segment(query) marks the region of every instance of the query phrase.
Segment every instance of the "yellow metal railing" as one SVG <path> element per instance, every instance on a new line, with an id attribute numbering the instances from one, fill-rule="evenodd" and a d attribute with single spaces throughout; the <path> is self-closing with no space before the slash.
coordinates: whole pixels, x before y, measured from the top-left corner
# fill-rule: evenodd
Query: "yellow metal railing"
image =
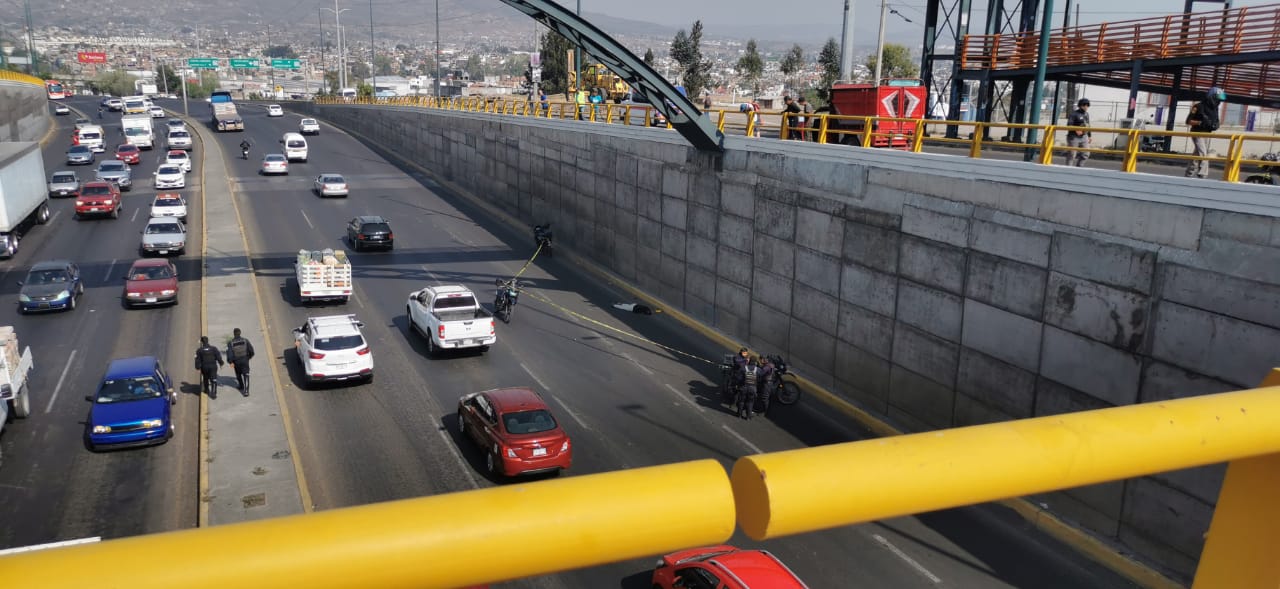
<path id="1" fill-rule="evenodd" d="M 951 121 L 838 115 L 825 113 L 760 112 L 756 119 L 738 111 L 714 110 L 703 113 L 715 118 L 717 129 L 723 133 L 728 129 L 741 129 L 748 137 L 776 129 L 778 139 L 787 139 L 796 131 L 804 140 L 871 147 L 878 144 L 917 153 L 929 146 L 955 146 L 967 148 L 969 158 L 981 158 L 985 149 L 1035 149 L 1034 162 L 1051 165 L 1056 157 L 1075 151 L 1115 156 L 1121 160 L 1123 172 L 1136 172 L 1139 161 L 1205 161 L 1222 165 L 1222 180 L 1239 183 L 1242 167 L 1267 165 L 1275 163 L 1245 157 L 1245 141 L 1280 143 L 1280 136 L 1242 133 L 1196 133 L 1177 131 L 1091 127 L 1090 132 L 1124 137 L 1124 149 L 1093 147 L 1078 148 L 1065 145 L 1065 133 L 1076 128 L 1060 125 L 1039 125 L 997 122 Z M 356 104 L 409 106 L 512 116 L 581 120 L 594 123 L 653 126 L 658 111 L 651 106 L 612 104 L 538 103 L 523 99 L 472 96 L 437 99 L 433 97 L 360 98 L 318 97 L 316 104 Z M 1183 153 L 1140 150 L 1143 137 L 1165 140 L 1196 137 L 1228 141 L 1225 154 L 1200 156 Z M 1005 139 L 995 139 L 999 130 L 1006 136 L 1015 129 L 1024 132 L 1035 129 L 1044 135 L 1036 145 Z M 960 127 L 962 137 L 948 138 L 944 129 L 949 126 Z M 884 130 L 888 122 L 910 128 L 909 132 Z M 803 128 L 794 121 L 799 116 L 807 117 Z M 777 126 L 766 122 L 766 117 L 779 119 Z M 669 122 L 658 126 L 672 128 Z"/>
<path id="2" fill-rule="evenodd" d="M 0 70 L 0 81 L 11 81 L 30 84 L 43 87 L 45 82 L 40 78 L 21 73 L 8 70 Z"/>
<path id="3" fill-rule="evenodd" d="M 153 555 L 144 572 L 128 578 L 134 588 L 310 587 L 448 588 L 514 579 L 652 555 L 686 547 L 725 542 L 738 525 L 751 539 L 759 540 L 1224 462 L 1230 463 L 1196 576 L 1195 588 L 1272 589 L 1280 585 L 1280 559 L 1274 558 L 1274 547 L 1280 545 L 1280 503 L 1273 497 L 1280 473 L 1280 375 L 1278 368 L 1257 389 L 740 457 L 728 477 L 717 461 L 705 460 L 507 486 L 333 510 L 269 520 L 135 537 L 0 557 L 0 577 L 13 587 L 79 588 L 103 585 L 105 573 L 144 554 Z"/>

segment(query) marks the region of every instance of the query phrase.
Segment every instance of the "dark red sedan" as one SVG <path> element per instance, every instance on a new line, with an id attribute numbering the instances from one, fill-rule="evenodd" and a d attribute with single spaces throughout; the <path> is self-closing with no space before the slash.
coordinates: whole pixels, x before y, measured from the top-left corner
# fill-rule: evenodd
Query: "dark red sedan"
<path id="1" fill-rule="evenodd" d="M 168 259 L 150 259 L 144 258 L 134 262 L 127 273 L 123 296 L 124 305 L 129 308 L 141 306 L 177 304 L 179 288 L 177 269 Z"/>
<path id="2" fill-rule="evenodd" d="M 459 400 L 458 415 L 460 431 L 477 443 L 486 455 L 486 469 L 491 475 L 500 477 L 562 471 L 571 467 L 572 451 L 569 437 L 558 424 L 545 401 L 533 390 L 523 387 L 514 387 L 467 394 Z"/>
<path id="3" fill-rule="evenodd" d="M 115 158 L 131 165 L 135 165 L 140 163 L 141 151 L 136 145 L 126 144 L 120 144 L 115 150 Z"/>

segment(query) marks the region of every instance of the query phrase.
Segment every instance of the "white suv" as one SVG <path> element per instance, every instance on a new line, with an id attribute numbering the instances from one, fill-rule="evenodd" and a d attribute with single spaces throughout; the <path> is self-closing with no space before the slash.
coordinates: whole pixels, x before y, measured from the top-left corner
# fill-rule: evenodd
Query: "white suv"
<path id="1" fill-rule="evenodd" d="M 312 118 L 304 118 L 300 120 L 299 127 L 299 133 L 304 135 L 313 134 L 319 134 L 320 130 L 320 126 L 317 120 Z"/>
<path id="2" fill-rule="evenodd" d="M 304 372 L 303 376 L 308 386 L 323 382 L 343 381 L 359 379 L 369 382 L 373 379 L 373 360 L 370 348 L 361 331 L 363 324 L 352 315 L 335 315 L 309 318 L 301 327 L 294 329 L 295 345 Z"/>

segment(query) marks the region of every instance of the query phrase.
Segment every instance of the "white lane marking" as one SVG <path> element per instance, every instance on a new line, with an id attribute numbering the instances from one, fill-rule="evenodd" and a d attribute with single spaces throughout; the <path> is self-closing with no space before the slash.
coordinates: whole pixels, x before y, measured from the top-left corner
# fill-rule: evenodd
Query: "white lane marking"
<path id="1" fill-rule="evenodd" d="M 135 209 L 134 213 L 131 218 L 131 222 L 136 221 L 138 214 L 141 209 L 141 207 L 135 208 Z"/>
<path id="2" fill-rule="evenodd" d="M 664 384 L 664 386 L 672 392 L 679 399 L 686 402 L 691 405 L 700 412 L 706 413 L 706 409 L 699 404 L 688 399 L 685 394 L 682 393 L 671 384 Z"/>
<path id="3" fill-rule="evenodd" d="M 746 438 L 731 428 L 726 424 L 722 424 L 722 428 L 728 433 L 746 446 L 752 451 L 757 454 L 762 454 L 765 452 Z"/>
<path id="4" fill-rule="evenodd" d="M 309 226 L 310 226 L 314 231 L 315 227 L 305 212 L 305 210 L 300 210 L 301 213 L 304 219 Z"/>
<path id="5" fill-rule="evenodd" d="M 358 291 L 353 289 L 351 299 L 355 301 L 357 305 L 363 309 L 365 306 L 361 300 L 358 295 Z"/>
<path id="6" fill-rule="evenodd" d="M 942 580 L 893 544 L 881 535 L 873 533 L 872 538 L 921 574 L 934 584 L 940 584 Z"/>
<path id="7" fill-rule="evenodd" d="M 59 216 L 61 212 L 61 210 L 57 211 L 56 211 L 50 219 L 48 223 L 51 224 L 56 221 Z"/>
<path id="8" fill-rule="evenodd" d="M 634 364 L 641 370 L 648 375 L 652 375 L 655 373 L 647 367 L 642 364 L 637 360 L 635 358 L 624 352 L 621 355 L 630 361 Z"/>
<path id="9" fill-rule="evenodd" d="M 561 406 L 565 413 L 566 413 L 585 430 L 594 431 L 594 429 L 590 426 L 575 412 L 568 406 L 568 404 L 561 399 L 553 395 L 550 396 Z"/>
<path id="10" fill-rule="evenodd" d="M 524 369 L 543 390 L 550 392 L 551 388 L 544 383 L 524 362 L 520 362 L 520 366 Z"/>
<path id="11" fill-rule="evenodd" d="M 0 555 L 6 555 L 22 553 L 60 547 L 99 542 L 101 538 L 97 536 L 42 544 L 12 548 L 4 550 L 0 550 Z"/>
<path id="12" fill-rule="evenodd" d="M 437 286 L 441 285 L 441 281 L 439 279 L 426 265 L 422 265 L 421 267 L 424 272 L 428 275 Z"/>
<path id="13" fill-rule="evenodd" d="M 104 282 L 109 282 L 110 280 L 111 273 L 115 264 L 119 260 L 113 259 L 109 265 L 104 278 Z"/>
<path id="14" fill-rule="evenodd" d="M 46 407 L 45 411 L 46 415 L 50 412 L 59 393 L 69 369 L 73 362 L 77 351 L 73 349 L 64 368 Z"/>
<path id="15" fill-rule="evenodd" d="M 456 447 L 454 442 L 449 435 L 444 429 L 437 429 L 444 441 L 446 446 L 454 457 L 459 465 L 462 471 L 467 475 L 467 479 L 473 488 L 479 488 L 479 485 L 475 478 L 471 468 Z"/>

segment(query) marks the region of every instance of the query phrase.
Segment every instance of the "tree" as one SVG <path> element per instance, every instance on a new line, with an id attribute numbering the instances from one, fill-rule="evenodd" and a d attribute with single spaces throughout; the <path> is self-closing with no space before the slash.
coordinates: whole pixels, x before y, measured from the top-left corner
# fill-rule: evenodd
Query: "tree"
<path id="1" fill-rule="evenodd" d="M 549 31 L 542 36 L 540 51 L 542 74 L 538 89 L 547 94 L 556 94 L 566 92 L 568 75 L 567 62 L 567 53 L 574 48 L 572 43 L 566 38 L 554 31 Z"/>
<path id="2" fill-rule="evenodd" d="M 839 47 L 834 38 L 829 38 L 820 51 L 818 62 L 822 74 L 817 93 L 821 101 L 830 102 L 830 87 L 840 76 L 840 54 Z"/>
<path id="3" fill-rule="evenodd" d="M 758 50 L 757 44 L 754 39 L 750 39 L 747 43 L 744 54 L 740 57 L 737 63 L 737 68 L 747 85 L 752 91 L 754 95 L 759 93 L 759 80 L 763 73 L 764 65 L 763 60 Z M 691 94 L 691 96 L 696 96 L 696 94 Z"/>
<path id="4" fill-rule="evenodd" d="M 913 61 L 909 47 L 902 45 L 886 43 L 884 47 L 884 63 L 881 73 L 881 78 L 916 78 L 919 73 L 919 66 Z M 873 54 L 868 57 L 865 63 L 867 68 L 871 71 L 875 71 L 877 56 Z"/>
<path id="5" fill-rule="evenodd" d="M 681 79 L 687 96 L 696 97 L 702 95 L 709 84 L 710 78 L 711 61 L 703 59 L 700 47 L 703 31 L 703 24 L 698 20 L 693 24 L 688 34 L 682 29 L 678 31 L 671 44 L 670 55 L 680 66 L 682 70 Z"/>
<path id="6" fill-rule="evenodd" d="M 162 64 L 157 69 L 155 80 L 157 84 L 157 88 L 160 93 L 167 94 L 180 92 L 181 88 L 181 80 L 179 74 L 170 66 L 166 64 Z"/>
<path id="7" fill-rule="evenodd" d="M 325 87 L 328 94 L 336 94 L 339 89 L 339 75 L 337 71 L 331 71 L 333 70 L 324 72 Z"/>
<path id="8" fill-rule="evenodd" d="M 482 59 L 475 53 L 468 57 L 465 63 L 464 69 L 472 80 L 483 79 L 484 73 L 484 65 Z"/>
<path id="9" fill-rule="evenodd" d="M 378 76 L 389 76 L 394 74 L 394 63 L 391 57 L 384 55 L 375 55 L 375 68 Z"/>
<path id="10" fill-rule="evenodd" d="M 654 67 L 655 63 L 655 57 L 653 52 L 651 48 L 647 48 L 643 58 L 644 63 L 650 66 L 650 67 Z"/>
<path id="11" fill-rule="evenodd" d="M 298 54 L 288 45 L 278 45 L 274 46 L 270 46 L 263 51 L 263 55 L 269 58 L 290 59 L 294 59 L 298 58 Z"/>
<path id="12" fill-rule="evenodd" d="M 798 44 L 795 44 L 784 57 L 780 65 L 780 71 L 788 78 L 788 82 L 792 82 L 791 77 L 805 66 L 805 59 L 802 47 Z M 796 85 L 791 83 L 793 87 Z"/>
<path id="13" fill-rule="evenodd" d="M 360 83 L 357 87 L 357 93 L 359 97 L 363 97 L 365 98 L 373 96 L 374 92 L 373 86 L 369 84 L 365 83 Z"/>
<path id="14" fill-rule="evenodd" d="M 134 77 L 121 70 L 110 70 L 101 73 L 91 82 L 91 86 L 99 92 L 115 96 L 128 96 L 134 94 Z"/>

